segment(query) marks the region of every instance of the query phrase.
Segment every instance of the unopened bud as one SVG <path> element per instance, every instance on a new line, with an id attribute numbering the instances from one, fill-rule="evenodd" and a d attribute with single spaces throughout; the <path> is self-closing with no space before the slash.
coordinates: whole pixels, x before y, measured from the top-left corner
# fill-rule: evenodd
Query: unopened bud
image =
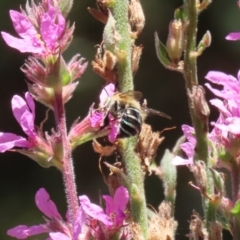
<path id="1" fill-rule="evenodd" d="M 212 39 L 210 31 L 207 31 L 202 38 L 198 45 L 197 50 L 197 56 L 200 56 L 205 49 L 211 45 L 211 43 Z"/>
<path id="2" fill-rule="evenodd" d="M 192 104 L 192 107 L 195 113 L 196 117 L 200 119 L 203 123 L 204 124 L 204 128 L 207 130 L 208 125 L 208 121 L 207 120 L 210 113 L 210 110 L 207 102 L 205 98 L 205 91 L 203 87 L 199 85 L 195 85 L 197 86 L 193 86 L 192 90 L 192 94 L 190 91 L 188 91 L 188 95 L 191 100 Z"/>
<path id="3" fill-rule="evenodd" d="M 166 47 L 169 57 L 174 63 L 178 63 L 182 55 L 183 51 L 183 45 L 184 29 L 184 25 L 182 21 L 180 20 L 174 20 L 170 22 L 169 29 L 169 33 L 166 45 Z"/>
<path id="4" fill-rule="evenodd" d="M 207 8 L 208 6 L 212 1 L 213 0 L 204 0 L 202 1 L 200 2 L 202 3 L 198 3 L 197 6 L 198 11 L 200 12 Z"/>

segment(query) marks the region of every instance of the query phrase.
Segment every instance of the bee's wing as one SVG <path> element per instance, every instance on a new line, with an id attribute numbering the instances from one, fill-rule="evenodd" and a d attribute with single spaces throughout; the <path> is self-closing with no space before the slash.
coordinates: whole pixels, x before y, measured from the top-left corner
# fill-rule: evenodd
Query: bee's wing
<path id="1" fill-rule="evenodd" d="M 169 119 L 170 119 L 172 118 L 168 115 L 160 111 L 154 109 L 148 108 L 144 109 L 144 111 L 149 115 L 156 115 Z"/>
<path id="2" fill-rule="evenodd" d="M 142 99 L 143 95 L 141 92 L 132 90 L 127 91 L 125 92 L 120 94 L 119 96 L 122 98 L 132 97 L 133 98 L 138 101 Z"/>

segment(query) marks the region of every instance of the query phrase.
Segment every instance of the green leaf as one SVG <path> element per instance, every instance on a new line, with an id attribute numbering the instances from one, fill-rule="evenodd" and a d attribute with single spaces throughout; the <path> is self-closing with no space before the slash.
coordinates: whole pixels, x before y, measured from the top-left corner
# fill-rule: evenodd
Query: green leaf
<path id="1" fill-rule="evenodd" d="M 164 191 L 165 199 L 171 202 L 173 206 L 174 206 L 176 194 L 177 175 L 177 171 L 176 166 L 172 164 L 172 160 L 174 156 L 167 148 L 161 160 L 160 166 L 163 173 L 162 179 L 164 187 Z"/>
<path id="2" fill-rule="evenodd" d="M 169 59 L 167 50 L 164 44 L 160 41 L 158 37 L 157 32 L 154 33 L 155 39 L 155 44 L 157 56 L 160 61 L 163 65 L 164 66 L 167 68 L 174 67 L 176 67 L 176 65 Z"/>
<path id="3" fill-rule="evenodd" d="M 218 191 L 219 191 L 221 195 L 225 195 L 225 180 L 223 174 L 223 173 L 217 171 L 211 168 L 209 168 L 209 169 L 212 174 L 213 179 L 214 183 L 214 185 Z"/>
<path id="4" fill-rule="evenodd" d="M 186 15 L 184 11 L 184 8 L 182 7 L 178 8 L 177 8 L 174 13 L 174 18 L 175 20 L 179 20 L 184 21 L 186 19 Z"/>
<path id="5" fill-rule="evenodd" d="M 73 5 L 73 0 L 60 0 L 58 3 L 59 9 L 60 7 L 61 12 L 65 18 L 67 15 L 68 15 Z"/>
<path id="6" fill-rule="evenodd" d="M 240 217 L 240 200 L 238 200 L 235 204 L 234 208 L 231 210 L 231 213 L 236 216 L 239 217 Z"/>

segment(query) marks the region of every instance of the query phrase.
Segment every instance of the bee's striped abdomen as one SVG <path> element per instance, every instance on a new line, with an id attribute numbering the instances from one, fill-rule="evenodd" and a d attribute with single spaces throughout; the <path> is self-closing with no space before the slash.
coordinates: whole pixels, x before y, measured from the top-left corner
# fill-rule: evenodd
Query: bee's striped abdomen
<path id="1" fill-rule="evenodd" d="M 142 116 L 140 110 L 139 110 L 136 108 L 132 107 L 128 107 L 123 111 L 120 123 L 120 128 L 118 136 L 118 138 L 124 138 L 136 135 L 141 131 L 142 121 Z"/>

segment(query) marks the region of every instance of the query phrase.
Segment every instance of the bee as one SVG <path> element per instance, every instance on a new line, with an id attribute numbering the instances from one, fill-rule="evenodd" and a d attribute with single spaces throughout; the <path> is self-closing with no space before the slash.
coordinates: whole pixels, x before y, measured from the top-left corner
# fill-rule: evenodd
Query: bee
<path id="1" fill-rule="evenodd" d="M 104 107 L 105 115 L 104 126 L 109 125 L 111 121 L 118 120 L 119 128 L 117 138 L 125 138 L 129 137 L 134 136 L 140 133 L 142 125 L 148 114 L 153 114 L 170 119 L 172 119 L 168 115 L 162 112 L 153 109 L 147 108 L 146 102 L 141 105 L 139 101 L 142 99 L 143 95 L 141 92 L 131 90 L 123 93 L 116 93 L 112 96 L 107 99 Z M 111 118 L 109 118 L 109 114 L 111 114 Z"/>

